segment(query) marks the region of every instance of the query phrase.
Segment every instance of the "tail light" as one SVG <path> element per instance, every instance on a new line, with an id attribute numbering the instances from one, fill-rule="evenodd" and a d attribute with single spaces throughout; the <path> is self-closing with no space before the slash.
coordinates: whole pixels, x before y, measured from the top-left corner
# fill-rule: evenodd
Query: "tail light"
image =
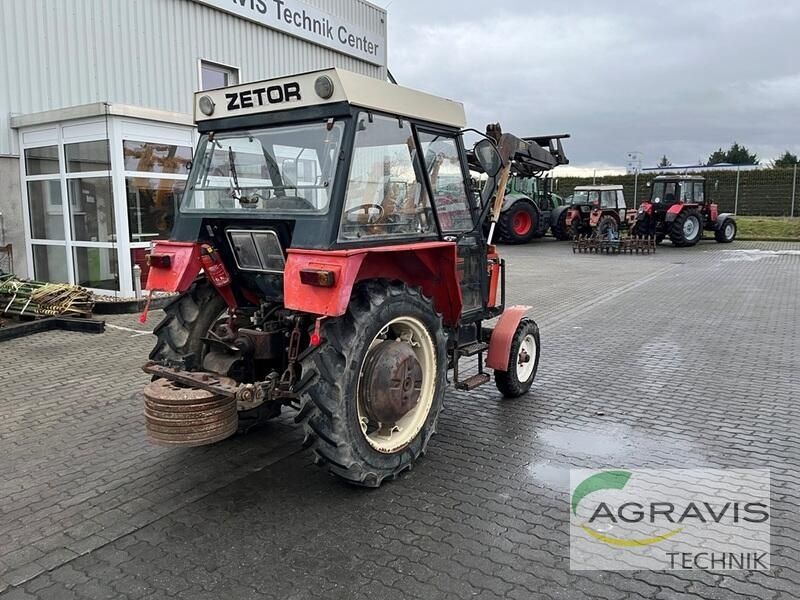
<path id="1" fill-rule="evenodd" d="M 300 279 L 303 284 L 319 287 L 334 287 L 336 278 L 334 271 L 322 269 L 302 269 L 300 272 Z"/>

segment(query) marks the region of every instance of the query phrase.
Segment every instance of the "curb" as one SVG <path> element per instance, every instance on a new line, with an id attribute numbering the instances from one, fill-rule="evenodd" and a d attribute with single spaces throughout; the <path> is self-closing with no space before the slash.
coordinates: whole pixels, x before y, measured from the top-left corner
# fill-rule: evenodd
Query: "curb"
<path id="1" fill-rule="evenodd" d="M 129 314 L 133 314 L 141 312 L 144 308 L 146 301 L 146 297 L 139 300 L 96 302 L 93 309 L 94 314 L 110 315 Z M 164 297 L 152 298 L 149 309 L 154 310 L 164 308 L 173 298 L 173 296 L 162 296 Z"/>

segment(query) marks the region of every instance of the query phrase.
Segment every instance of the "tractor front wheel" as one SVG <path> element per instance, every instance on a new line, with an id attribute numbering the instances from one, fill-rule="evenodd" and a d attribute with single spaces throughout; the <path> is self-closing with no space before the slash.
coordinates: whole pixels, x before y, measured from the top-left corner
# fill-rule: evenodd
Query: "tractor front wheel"
<path id="1" fill-rule="evenodd" d="M 441 321 L 431 302 L 416 289 L 397 283 L 370 281 L 355 286 L 347 313 L 342 317 L 325 321 L 322 330 L 322 345 L 302 359 L 302 373 L 300 381 L 301 407 L 296 420 L 303 421 L 307 444 L 313 449 L 317 463 L 328 468 L 331 473 L 351 483 L 377 488 L 386 478 L 395 478 L 422 454 L 435 430 L 446 387 L 446 344 Z"/>
<path id="2" fill-rule="evenodd" d="M 737 231 L 737 226 L 735 221 L 729 218 L 725 220 L 717 230 L 715 230 L 715 238 L 718 243 L 730 243 L 734 241 Z"/>
<path id="3" fill-rule="evenodd" d="M 515 398 L 523 395 L 528 392 L 535 378 L 538 368 L 540 352 L 540 338 L 538 326 L 533 320 L 525 318 L 520 321 L 513 338 L 510 350 L 508 369 L 504 371 L 495 370 L 495 383 L 498 390 L 507 398 Z"/>
<path id="4" fill-rule="evenodd" d="M 516 202 L 509 208 L 501 213 L 498 223 L 499 237 L 500 241 L 511 244 L 520 244 L 527 243 L 535 237 L 538 226 L 538 213 L 536 209 L 529 201 L 522 200 Z"/>
<path id="5" fill-rule="evenodd" d="M 698 210 L 694 209 L 682 211 L 675 219 L 670 230 L 669 235 L 673 245 L 677 247 L 685 247 L 692 246 L 698 243 L 702 236 L 702 215 Z"/>

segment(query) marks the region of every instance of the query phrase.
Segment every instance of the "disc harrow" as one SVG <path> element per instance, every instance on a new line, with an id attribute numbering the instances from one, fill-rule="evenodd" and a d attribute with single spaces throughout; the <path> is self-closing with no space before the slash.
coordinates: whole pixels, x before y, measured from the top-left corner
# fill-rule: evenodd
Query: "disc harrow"
<path id="1" fill-rule="evenodd" d="M 623 238 L 613 237 L 601 238 L 597 236 L 579 236 L 572 241 L 573 253 L 592 254 L 648 254 L 655 253 L 656 249 L 656 241 L 654 236 L 631 236 Z"/>

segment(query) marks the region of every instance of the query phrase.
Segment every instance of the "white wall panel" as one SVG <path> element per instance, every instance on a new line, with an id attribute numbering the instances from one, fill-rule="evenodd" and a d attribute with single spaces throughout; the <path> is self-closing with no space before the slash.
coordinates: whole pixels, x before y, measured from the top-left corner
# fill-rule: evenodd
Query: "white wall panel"
<path id="1" fill-rule="evenodd" d="M 193 93 L 198 87 L 198 60 L 205 59 L 240 67 L 242 82 L 256 80 L 320 68 L 336 66 L 379 78 L 386 78 L 385 69 L 242 19 L 189 0 L 0 0 L 0 51 L 4 57 L 0 61 L 0 154 L 17 153 L 16 144 L 8 123 L 9 114 L 24 114 L 102 101 L 140 106 L 191 114 Z M 386 14 L 382 9 L 361 0 L 305 0 L 309 4 L 333 13 L 367 31 L 386 35 Z"/>

